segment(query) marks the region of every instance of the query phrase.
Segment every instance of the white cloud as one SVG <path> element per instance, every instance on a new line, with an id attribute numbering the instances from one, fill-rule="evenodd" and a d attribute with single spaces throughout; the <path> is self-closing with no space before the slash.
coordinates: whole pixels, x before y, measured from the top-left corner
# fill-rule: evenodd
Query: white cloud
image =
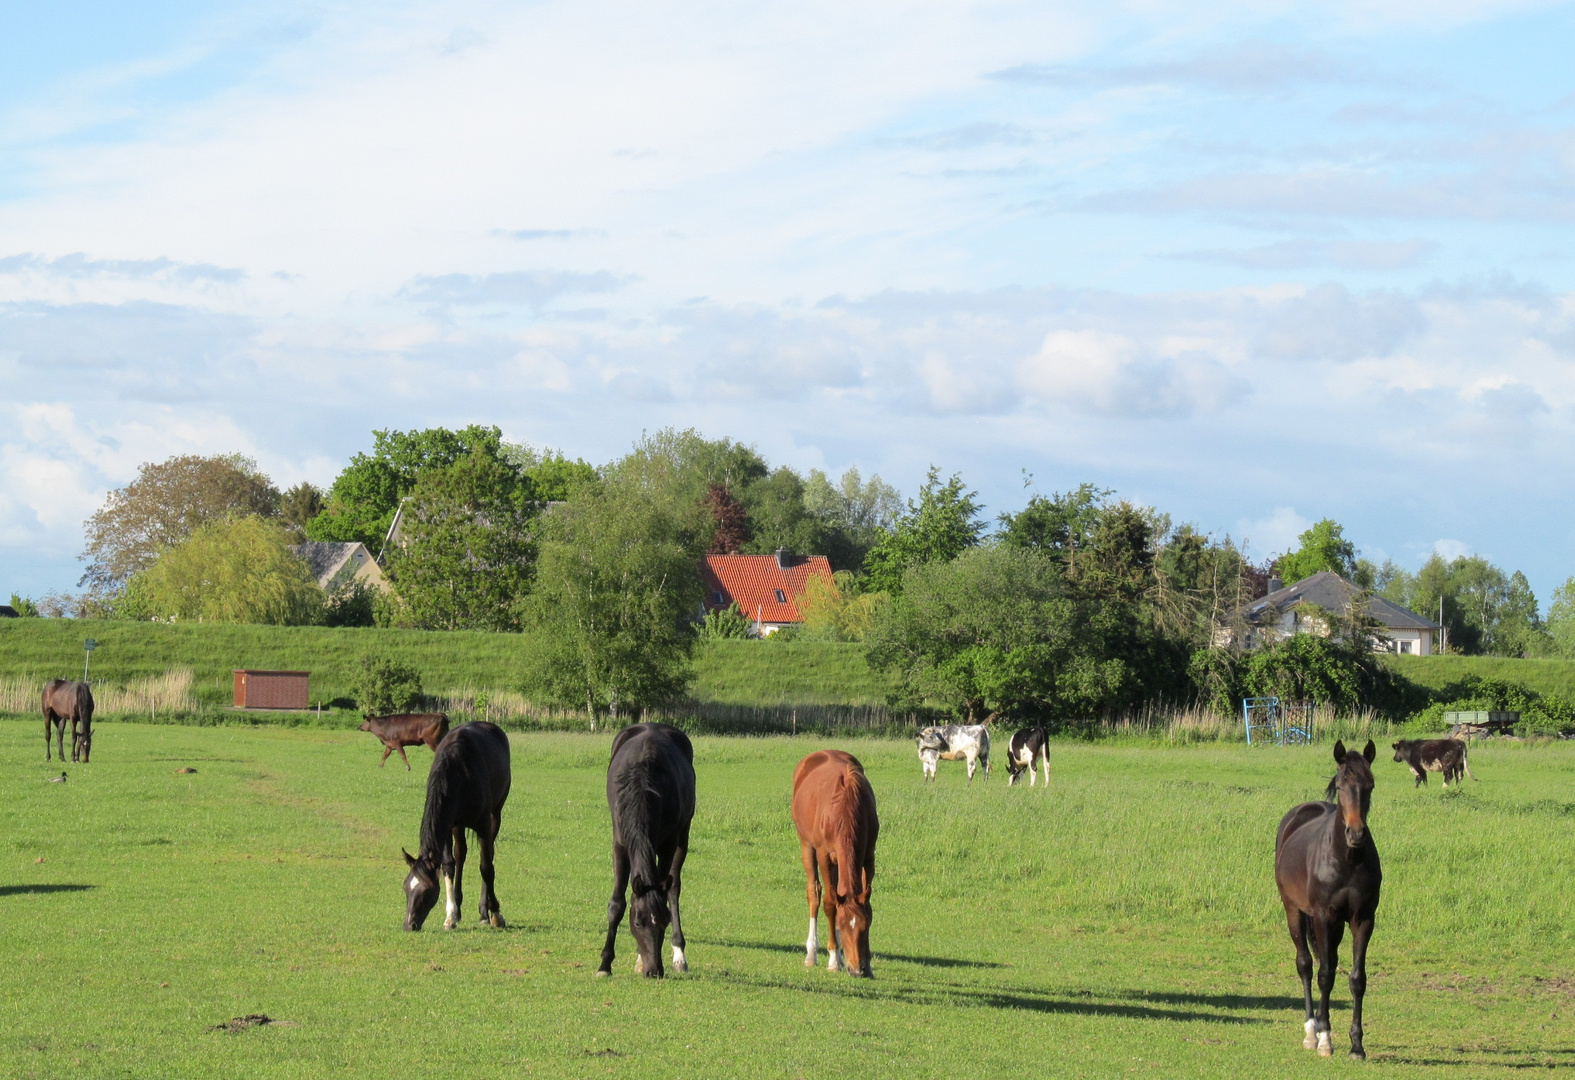
<path id="1" fill-rule="evenodd" d="M 1313 525 L 1314 521 L 1298 513 L 1293 507 L 1281 506 L 1276 508 L 1263 518 L 1242 520 L 1237 523 L 1237 529 L 1244 542 L 1250 546 L 1249 555 L 1257 561 L 1296 549 L 1299 543 L 1299 536 Z"/>
<path id="2" fill-rule="evenodd" d="M 1467 557 L 1475 553 L 1473 547 L 1466 542 L 1454 539 L 1439 539 L 1433 543 L 1430 554 L 1435 554 L 1447 562 L 1451 562 L 1458 558 Z"/>

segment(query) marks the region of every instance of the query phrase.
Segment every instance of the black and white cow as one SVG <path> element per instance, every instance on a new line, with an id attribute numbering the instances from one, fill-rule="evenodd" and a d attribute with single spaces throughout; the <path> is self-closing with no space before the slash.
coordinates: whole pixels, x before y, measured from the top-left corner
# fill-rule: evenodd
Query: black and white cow
<path id="1" fill-rule="evenodd" d="M 1466 774 L 1477 780 L 1469 769 L 1466 742 L 1453 738 L 1427 740 L 1402 740 L 1394 743 L 1394 761 L 1406 763 L 1414 774 L 1416 787 L 1428 784 L 1427 771 L 1442 771 L 1446 789 L 1452 780 L 1459 783 Z"/>
<path id="2" fill-rule="evenodd" d="M 977 764 L 982 763 L 986 781 L 990 773 L 990 737 L 987 725 L 937 725 L 927 727 L 920 731 L 916 740 L 924 778 L 935 780 L 938 760 L 966 760 L 968 778 L 971 783 Z"/>
<path id="3" fill-rule="evenodd" d="M 1042 764 L 1045 784 L 1048 788 L 1050 772 L 1047 733 L 1042 726 L 1019 729 L 1009 741 L 1008 758 L 1009 786 L 1014 785 L 1025 770 L 1030 777 L 1030 787 L 1036 784 L 1036 767 Z"/>

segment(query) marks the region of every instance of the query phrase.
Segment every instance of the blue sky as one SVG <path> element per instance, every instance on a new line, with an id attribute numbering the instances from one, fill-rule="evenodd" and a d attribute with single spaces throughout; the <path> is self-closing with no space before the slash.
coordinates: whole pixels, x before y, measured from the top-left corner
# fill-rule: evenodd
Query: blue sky
<path id="1" fill-rule="evenodd" d="M 1057 3 L 718 5 L 582 3 L 228 4 L 5 4 L 0 72 L 0 595 L 74 586 L 83 519 L 142 462 L 184 452 L 248 452 L 280 483 L 328 482 L 374 428 L 496 423 L 512 438 L 606 461 L 645 430 L 675 424 L 753 442 L 773 461 L 838 471 L 853 463 L 913 492 L 929 464 L 963 472 L 995 513 L 1022 505 L 1024 469 L 1045 493 L 1092 481 L 1273 555 L 1315 518 L 1336 517 L 1366 555 L 1415 567 L 1433 550 L 1480 553 L 1528 574 L 1541 600 L 1575 571 L 1575 513 L 1567 496 L 1575 422 L 1575 8 L 1531 3 Z"/>

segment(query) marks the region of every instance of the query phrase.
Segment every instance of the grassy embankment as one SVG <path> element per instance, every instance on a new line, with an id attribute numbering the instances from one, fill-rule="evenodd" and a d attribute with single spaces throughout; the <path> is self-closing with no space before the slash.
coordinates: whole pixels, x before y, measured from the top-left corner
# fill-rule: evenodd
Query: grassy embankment
<path id="1" fill-rule="evenodd" d="M 1098 744 L 1057 745 L 1050 791 L 963 780 L 957 765 L 925 787 L 909 746 L 878 740 L 844 742 L 866 762 L 882 818 L 872 933 L 876 980 L 864 982 L 802 966 L 806 914 L 797 845 L 786 811 L 791 766 L 822 739 L 696 740 L 700 795 L 683 895 L 692 973 L 659 983 L 634 977 L 627 930 L 612 980 L 594 979 L 610 881 L 604 735 L 514 735 L 515 786 L 498 847 L 498 890 L 508 929 L 479 928 L 472 866 L 462 929 L 402 933 L 399 846 L 415 842 L 429 754 L 412 751 L 417 770 L 377 769 L 370 735 L 319 730 L 105 726 L 91 766 L 71 766 L 68 784 L 48 784 L 30 723 L 0 722 L 6 881 L 0 888 L 0 1075 L 15 1077 L 638 1077 L 989 1076 L 1322 1077 L 1343 1064 L 1350 1005 L 1343 976 L 1335 985 L 1336 1062 L 1302 1051 L 1299 988 L 1269 865 L 1274 824 L 1289 805 L 1318 794 L 1331 769 L 1326 748 L 1197 747 L 1166 752 Z M 1569 888 L 1575 746 L 1474 748 L 1475 785 L 1414 790 L 1402 767 L 1380 758 L 1371 820 L 1387 878 L 1369 963 L 1366 1075 L 1487 1077 L 1575 1065 L 1575 891 Z M 213 1027 L 254 1012 L 284 1022 L 231 1034 Z"/>
<path id="2" fill-rule="evenodd" d="M 1483 656 L 1389 656 L 1385 658 L 1389 666 L 1413 682 L 1431 689 L 1440 689 L 1467 676 L 1490 677 L 1521 684 L 1541 694 L 1555 693 L 1570 698 L 1575 698 L 1575 662 L 1558 659 L 1521 659 Z"/>

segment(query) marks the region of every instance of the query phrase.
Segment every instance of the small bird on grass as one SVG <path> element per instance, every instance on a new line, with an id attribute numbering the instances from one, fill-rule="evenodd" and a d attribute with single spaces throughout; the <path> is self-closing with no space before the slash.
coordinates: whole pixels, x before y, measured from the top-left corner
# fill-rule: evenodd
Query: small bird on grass
<path id="1" fill-rule="evenodd" d="M 62 771 L 59 777 L 50 778 L 50 783 L 62 783 L 67 782 L 68 777 L 65 771 Z"/>

